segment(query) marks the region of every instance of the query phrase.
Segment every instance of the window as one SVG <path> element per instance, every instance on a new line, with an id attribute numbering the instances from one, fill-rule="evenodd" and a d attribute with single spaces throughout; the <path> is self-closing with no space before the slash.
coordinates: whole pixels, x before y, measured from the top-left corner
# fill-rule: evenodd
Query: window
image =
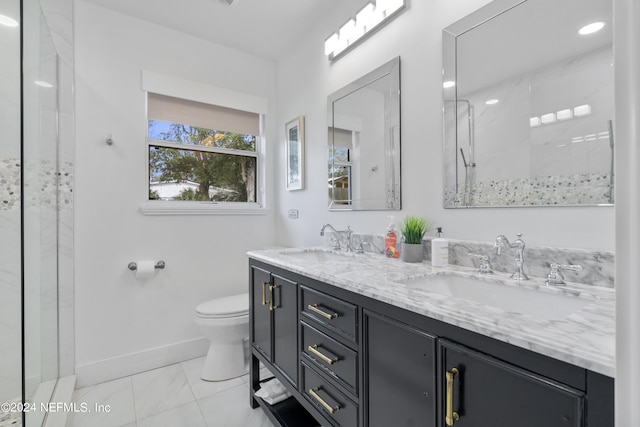
<path id="1" fill-rule="evenodd" d="M 260 124 L 259 114 L 148 92 L 147 107 L 148 131 L 147 135 L 148 155 L 148 200 L 191 201 L 218 203 L 258 203 L 258 175 Z"/>

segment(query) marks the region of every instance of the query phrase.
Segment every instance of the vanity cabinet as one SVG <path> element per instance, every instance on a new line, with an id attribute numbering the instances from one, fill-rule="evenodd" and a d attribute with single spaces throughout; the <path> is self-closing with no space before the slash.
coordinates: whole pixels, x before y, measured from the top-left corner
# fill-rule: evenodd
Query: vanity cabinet
<path id="1" fill-rule="evenodd" d="M 406 426 L 437 427 L 613 427 L 613 379 L 585 369 L 482 335 L 256 260 L 250 260 L 250 271 L 252 364 L 250 401 L 253 407 L 261 405 L 275 425 L 302 427 L 317 426 L 371 427 Z M 262 362 L 291 392 L 292 398 L 271 407 L 253 395 L 259 388 L 258 362 Z"/>
<path id="2" fill-rule="evenodd" d="M 252 346 L 264 356 L 275 367 L 280 370 L 293 385 L 297 384 L 298 359 L 297 352 L 298 337 L 297 318 L 297 283 L 267 270 L 253 266 L 251 270 L 251 328 Z"/>
<path id="3" fill-rule="evenodd" d="M 439 340 L 443 379 L 440 394 L 443 398 L 443 416 L 445 423 L 440 425 L 464 427 L 490 426 L 495 427 L 581 427 L 585 425 L 584 419 L 586 396 L 584 392 L 500 360 L 446 340 Z"/>
<path id="4" fill-rule="evenodd" d="M 365 425 L 372 427 L 405 426 L 417 426 L 432 427 L 436 425 L 436 337 L 374 312 L 364 311 L 364 374 L 365 384 L 364 389 Z"/>

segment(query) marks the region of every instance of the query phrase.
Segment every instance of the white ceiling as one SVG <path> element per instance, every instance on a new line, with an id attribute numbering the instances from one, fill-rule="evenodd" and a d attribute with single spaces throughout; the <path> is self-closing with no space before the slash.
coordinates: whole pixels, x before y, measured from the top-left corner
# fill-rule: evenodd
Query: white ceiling
<path id="1" fill-rule="evenodd" d="M 363 0 L 234 0 L 230 6 L 221 0 L 85 0 L 88 2 L 189 34 L 268 59 L 277 60 L 292 47 L 312 26 L 329 21 L 331 26 L 327 32 L 326 36 L 358 11 L 367 2 Z M 321 49 L 323 40 L 318 40 Z M 330 17 L 335 14 L 335 18 Z"/>

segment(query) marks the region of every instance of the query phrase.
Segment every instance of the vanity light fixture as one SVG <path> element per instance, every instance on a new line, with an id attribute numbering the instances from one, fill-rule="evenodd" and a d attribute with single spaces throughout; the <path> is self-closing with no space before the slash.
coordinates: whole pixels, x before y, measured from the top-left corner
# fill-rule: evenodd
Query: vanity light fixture
<path id="1" fill-rule="evenodd" d="M 570 109 L 565 109 L 557 112 L 557 119 L 560 120 L 564 120 L 571 119 L 573 116 L 572 110 Z"/>
<path id="2" fill-rule="evenodd" d="M 500 101 L 497 99 L 489 99 L 491 100 L 487 100 L 486 103 L 488 105 L 494 105 L 498 103 Z"/>
<path id="3" fill-rule="evenodd" d="M 355 18 L 351 17 L 341 26 L 339 30 L 330 35 L 325 41 L 325 54 L 331 62 L 336 59 L 380 28 L 403 10 L 406 5 L 406 0 L 376 0 L 374 1 L 368 1 L 366 5 L 356 13 Z"/>
<path id="4" fill-rule="evenodd" d="M 574 106 L 573 112 L 576 117 L 586 116 L 587 115 L 591 114 L 591 107 L 589 104 L 585 104 L 575 107 Z"/>
<path id="5" fill-rule="evenodd" d="M 1 15 L 0 13 L 0 24 L 10 27 L 16 27 L 19 25 L 17 21 L 14 19 L 5 15 Z"/>
<path id="6" fill-rule="evenodd" d="M 578 31 L 580 35 L 585 35 L 592 34 L 596 32 L 601 30 L 605 25 L 605 22 L 601 21 L 597 21 L 586 25 L 582 27 Z"/>
<path id="7" fill-rule="evenodd" d="M 541 116 L 541 120 L 542 124 L 547 124 L 552 123 L 556 121 L 556 117 L 555 113 L 549 113 Z"/>
<path id="8" fill-rule="evenodd" d="M 586 116 L 591 114 L 591 106 L 587 104 L 582 105 L 557 111 L 557 113 L 549 113 L 534 117 L 530 117 L 530 127 L 537 127 L 541 125 L 551 124 L 560 121 Z M 575 144 L 575 141 L 571 142 Z"/>
<path id="9" fill-rule="evenodd" d="M 444 82 L 443 83 L 443 88 L 446 89 L 451 88 L 455 86 L 455 81 L 446 81 Z"/>

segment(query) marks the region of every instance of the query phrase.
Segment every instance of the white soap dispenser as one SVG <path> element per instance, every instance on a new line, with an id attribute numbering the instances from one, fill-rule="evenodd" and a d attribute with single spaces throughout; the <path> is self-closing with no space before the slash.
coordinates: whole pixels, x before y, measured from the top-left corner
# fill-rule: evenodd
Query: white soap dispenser
<path id="1" fill-rule="evenodd" d="M 442 228 L 438 226 L 437 231 L 437 238 L 432 239 L 431 246 L 431 256 L 432 266 L 437 267 L 446 267 L 448 264 L 448 240 L 442 237 Z"/>

